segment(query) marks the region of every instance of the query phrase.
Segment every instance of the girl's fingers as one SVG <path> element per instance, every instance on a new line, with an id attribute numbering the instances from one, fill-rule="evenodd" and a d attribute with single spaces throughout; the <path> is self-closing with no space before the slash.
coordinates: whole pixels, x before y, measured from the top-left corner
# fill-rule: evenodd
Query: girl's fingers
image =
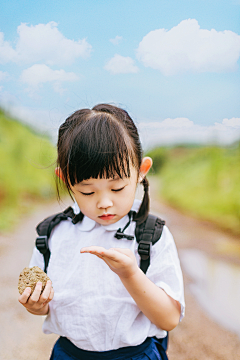
<path id="1" fill-rule="evenodd" d="M 96 253 L 96 252 L 100 254 L 106 251 L 107 250 L 103 247 L 97 246 L 90 246 L 88 247 L 84 247 L 79 251 L 82 253 L 94 253 L 92 252 Z"/>
<path id="2" fill-rule="evenodd" d="M 108 251 L 104 248 L 99 246 L 91 246 L 89 247 L 85 247 L 80 250 L 81 253 L 89 253 L 97 256 L 102 258 L 106 255 L 106 251 Z"/>
<path id="3" fill-rule="evenodd" d="M 51 286 L 51 289 L 49 297 L 49 301 L 51 301 L 53 299 L 54 295 L 54 290 Z"/>
<path id="4" fill-rule="evenodd" d="M 125 254 L 123 251 L 121 252 L 116 249 L 112 248 L 108 249 L 108 250 L 102 247 L 96 246 L 92 246 L 88 247 L 82 248 L 80 252 L 83 253 L 90 253 L 95 255 L 103 259 L 106 258 L 111 259 L 109 260 L 119 261 L 123 258 Z"/>
<path id="5" fill-rule="evenodd" d="M 39 302 L 43 304 L 44 302 L 44 304 L 47 303 L 48 300 L 51 292 L 52 285 L 50 280 L 48 280 L 45 287 L 43 292 L 40 297 Z"/>
<path id="6" fill-rule="evenodd" d="M 133 254 L 131 250 L 130 249 L 118 248 L 114 248 L 114 250 L 125 255 L 130 256 L 130 254 Z"/>
<path id="7" fill-rule="evenodd" d="M 39 282 L 37 283 L 32 295 L 29 299 L 28 301 L 29 305 L 31 305 L 35 303 L 39 300 L 41 294 L 42 288 L 42 284 L 43 283 Z"/>
<path id="8" fill-rule="evenodd" d="M 47 304 L 53 299 L 54 295 L 54 291 L 52 287 L 51 287 L 49 295 L 46 301 L 44 301 L 42 305 L 45 306 Z"/>
<path id="9" fill-rule="evenodd" d="M 19 295 L 18 301 L 22 304 L 26 304 L 28 300 L 31 293 L 31 288 L 29 287 L 28 286 L 20 296 Z"/>
<path id="10" fill-rule="evenodd" d="M 123 252 L 121 253 L 115 250 L 117 249 L 113 248 L 109 248 L 111 249 L 107 250 L 107 256 L 109 259 L 117 261 L 117 262 L 125 259 L 125 254 Z"/>
<path id="11" fill-rule="evenodd" d="M 135 256 L 134 256 L 133 252 L 129 249 L 115 248 L 111 248 L 107 250 L 102 247 L 94 246 L 85 247 L 80 250 L 81 253 L 89 253 L 94 255 L 102 259 L 109 267 L 113 271 L 120 276 L 128 276 L 134 272 L 138 267 Z"/>

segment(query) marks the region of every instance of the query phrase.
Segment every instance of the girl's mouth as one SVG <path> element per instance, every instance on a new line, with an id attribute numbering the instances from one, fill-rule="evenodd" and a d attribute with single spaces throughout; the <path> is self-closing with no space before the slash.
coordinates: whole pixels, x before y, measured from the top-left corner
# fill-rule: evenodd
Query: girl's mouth
<path id="1" fill-rule="evenodd" d="M 116 215 L 109 214 L 105 214 L 103 215 L 98 217 L 102 220 L 112 220 L 115 216 Z"/>

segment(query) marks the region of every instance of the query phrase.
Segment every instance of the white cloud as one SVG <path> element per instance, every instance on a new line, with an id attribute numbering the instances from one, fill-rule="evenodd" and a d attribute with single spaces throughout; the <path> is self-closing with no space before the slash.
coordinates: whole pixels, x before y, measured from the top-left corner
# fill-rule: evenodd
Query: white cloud
<path id="1" fill-rule="evenodd" d="M 5 72 L 0 71 L 0 81 L 4 81 L 8 76 L 8 74 L 9 73 Z"/>
<path id="2" fill-rule="evenodd" d="M 193 122 L 191 121 L 187 118 L 176 118 L 174 119 L 168 118 L 160 122 L 155 122 L 147 123 L 147 127 L 150 128 L 182 128 L 182 127 L 184 128 L 193 126 Z"/>
<path id="3" fill-rule="evenodd" d="M 43 62 L 49 65 L 61 65 L 70 64 L 80 57 L 85 58 L 89 56 L 92 48 L 90 44 L 85 39 L 76 41 L 68 39 L 58 30 L 57 23 L 52 21 L 46 24 L 30 25 L 23 23 L 17 28 L 18 36 L 15 49 L 7 42 L 4 39 L 3 33 L 0 33 L 0 62 L 5 63 L 11 61 L 19 63 L 30 63 Z"/>
<path id="4" fill-rule="evenodd" d="M 36 64 L 25 70 L 24 69 L 20 77 L 20 79 L 23 83 L 27 83 L 29 86 L 31 91 L 37 90 L 38 86 L 44 83 L 48 82 L 52 82 L 54 90 L 60 94 L 64 91 L 61 86 L 61 82 L 77 81 L 79 78 L 75 73 L 71 72 L 66 72 L 63 70 L 54 70 L 50 69 L 47 65 L 43 64 Z"/>
<path id="5" fill-rule="evenodd" d="M 160 71 L 165 75 L 172 75 L 184 72 L 224 72 L 236 69 L 238 60 L 240 55 L 240 35 L 228 30 L 218 32 L 214 29 L 209 30 L 201 29 L 196 19 L 188 19 L 181 22 L 176 26 L 169 30 L 163 29 L 158 29 L 150 32 L 143 38 L 138 47 L 137 52 L 137 58 L 147 67 L 151 67 Z"/>
<path id="6" fill-rule="evenodd" d="M 139 71 L 138 67 L 133 63 L 135 63 L 133 59 L 130 57 L 124 57 L 120 55 L 116 54 L 115 54 L 113 58 L 110 59 L 107 63 L 104 68 L 110 72 L 114 74 L 125 73 L 136 73 Z"/>
<path id="7" fill-rule="evenodd" d="M 223 118 L 222 124 L 225 126 L 227 126 L 235 128 L 240 128 L 240 118 L 233 118 L 229 119 L 225 118 L 224 120 Z"/>
<path id="8" fill-rule="evenodd" d="M 149 148 L 153 146 L 180 143 L 191 143 L 193 142 L 206 144 L 207 143 L 213 143 L 228 144 L 240 139 L 240 118 L 224 119 L 221 123 L 216 121 L 214 125 L 206 126 L 198 125 L 186 118 L 178 118 L 172 119 L 168 118 L 160 122 L 141 122 L 138 126 L 144 148 Z"/>
<path id="9" fill-rule="evenodd" d="M 113 45 L 117 45 L 122 41 L 123 37 L 122 36 L 118 36 L 118 35 L 114 38 L 109 40 Z"/>
<path id="10" fill-rule="evenodd" d="M 16 53 L 15 51 L 8 42 L 4 40 L 4 35 L 1 31 L 0 34 L 0 64 L 4 64 L 10 61 L 14 61 L 15 57 L 16 57 Z"/>

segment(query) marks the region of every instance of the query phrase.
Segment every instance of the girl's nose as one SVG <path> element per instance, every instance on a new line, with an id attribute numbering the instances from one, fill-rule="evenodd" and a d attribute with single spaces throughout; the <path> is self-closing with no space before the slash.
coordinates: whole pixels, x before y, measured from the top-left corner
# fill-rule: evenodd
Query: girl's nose
<path id="1" fill-rule="evenodd" d="M 97 206 L 100 209 L 105 209 L 113 206 L 113 202 L 108 197 L 104 197 L 102 198 L 98 201 Z"/>

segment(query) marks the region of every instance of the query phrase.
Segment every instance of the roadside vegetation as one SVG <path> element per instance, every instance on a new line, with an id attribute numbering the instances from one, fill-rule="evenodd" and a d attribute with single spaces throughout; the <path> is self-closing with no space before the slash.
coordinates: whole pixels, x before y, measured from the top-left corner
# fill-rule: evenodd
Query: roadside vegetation
<path id="1" fill-rule="evenodd" d="M 0 108 L 0 231 L 8 229 L 18 221 L 21 215 L 30 210 L 38 201 L 48 201 L 56 195 L 54 180 L 54 163 L 56 159 L 56 152 L 55 148 L 48 138 L 36 132 L 28 126 L 21 123 L 9 117 Z"/>
<path id="2" fill-rule="evenodd" d="M 224 229 L 240 235 L 240 142 L 228 147 L 210 146 L 191 146 L 161 147 L 150 150 L 147 155 L 153 157 L 153 167 L 152 174 L 159 180 L 159 195 L 161 199 L 178 209 L 202 219 L 211 221 Z M 0 109 L 0 230 L 7 230 L 17 223 L 23 214 L 29 211 L 37 204 L 54 199 L 56 195 L 54 175 L 54 169 L 56 157 L 56 148 L 48 138 L 16 120 L 11 118 Z"/>
<path id="3" fill-rule="evenodd" d="M 202 219 L 211 221 L 222 228 L 230 231 L 237 235 L 240 235 L 240 141 L 228 147 L 210 146 L 190 146 L 162 147 L 151 150 L 146 154 L 153 158 L 153 169 L 152 174 L 156 176 L 159 180 L 159 194 L 161 198 L 174 207 Z"/>

